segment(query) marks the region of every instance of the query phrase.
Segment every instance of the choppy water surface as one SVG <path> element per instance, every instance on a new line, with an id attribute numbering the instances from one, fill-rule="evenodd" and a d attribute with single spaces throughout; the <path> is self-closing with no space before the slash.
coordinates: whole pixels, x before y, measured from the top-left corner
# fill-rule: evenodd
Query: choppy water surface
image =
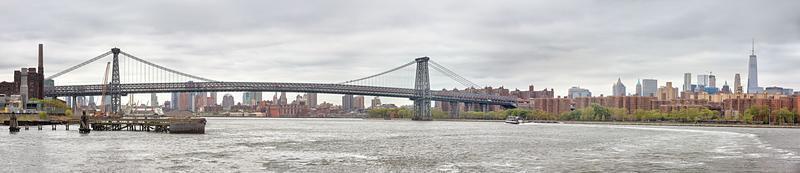
<path id="1" fill-rule="evenodd" d="M 796 172 L 800 171 L 800 129 L 713 128 L 547 124 L 508 125 L 500 122 L 459 122 L 437 121 L 430 122 L 336 119 L 234 119 L 210 118 L 205 135 L 168 134 L 141 132 L 93 132 L 87 135 L 78 134 L 74 126 L 71 131 L 64 131 L 62 125 L 58 131 L 32 129 L 14 134 L 0 133 L 0 172 L 288 172 L 543 172 L 580 172 L 593 171 L 608 172 L 631 171 L 656 172 Z"/>

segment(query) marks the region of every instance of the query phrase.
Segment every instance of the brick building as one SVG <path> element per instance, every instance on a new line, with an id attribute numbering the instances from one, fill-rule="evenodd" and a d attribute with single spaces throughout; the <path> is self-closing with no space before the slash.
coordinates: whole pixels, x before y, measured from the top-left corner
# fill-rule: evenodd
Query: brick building
<path id="1" fill-rule="evenodd" d="M 532 109 L 539 110 L 555 115 L 559 115 L 563 113 L 571 111 L 574 106 L 573 100 L 568 98 L 563 98 L 557 97 L 559 98 L 533 98 L 529 100 Z"/>
<path id="2" fill-rule="evenodd" d="M 632 113 L 638 110 L 649 110 L 654 108 L 652 102 L 656 100 L 656 97 L 634 96 L 610 96 L 606 97 L 600 96 L 602 97 L 586 97 L 574 98 L 575 106 L 577 109 L 589 107 L 593 104 L 597 104 L 601 106 L 613 108 L 618 108 L 625 109 L 628 113 Z"/>
<path id="3" fill-rule="evenodd" d="M 785 108 L 800 113 L 800 97 L 796 96 L 788 97 L 790 96 L 772 96 L 764 98 L 764 97 L 752 97 L 741 97 L 728 99 L 724 100 L 722 104 L 723 114 L 726 116 L 735 116 L 737 117 L 743 115 L 747 109 L 753 106 L 762 106 L 767 107 L 771 111 L 780 110 L 778 109 Z"/>

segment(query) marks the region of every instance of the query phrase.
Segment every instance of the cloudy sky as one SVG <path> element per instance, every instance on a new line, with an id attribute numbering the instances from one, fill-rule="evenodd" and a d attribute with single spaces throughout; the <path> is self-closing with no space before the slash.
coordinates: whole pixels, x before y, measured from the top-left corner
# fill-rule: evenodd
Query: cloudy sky
<path id="1" fill-rule="evenodd" d="M 800 5 L 800 1 L 625 1 L 463 1 L 345 1 L 137 1 L 119 2 L 91 1 L 6 1 L 0 3 L 0 80 L 12 80 L 12 71 L 23 66 L 35 66 L 36 44 L 44 42 L 46 50 L 46 74 L 53 74 L 116 47 L 150 61 L 188 73 L 217 80 L 238 81 L 337 82 L 369 75 L 401 65 L 418 57 L 427 56 L 477 84 L 523 89 L 532 84 L 539 88 L 555 88 L 557 95 L 566 95 L 567 87 L 576 86 L 590 89 L 595 95 L 610 94 L 612 85 L 619 77 L 632 90 L 638 78 L 658 78 L 660 86 L 669 81 L 680 87 L 684 72 L 716 74 L 720 85 L 725 81 L 732 83 L 735 72 L 745 76 L 751 39 L 755 38 L 761 86 L 781 86 L 800 89 Z M 103 68 L 66 74 L 62 79 L 82 83 L 100 82 Z M 455 83 L 447 84 L 448 79 L 432 77 L 435 81 L 434 88 L 461 87 Z"/>

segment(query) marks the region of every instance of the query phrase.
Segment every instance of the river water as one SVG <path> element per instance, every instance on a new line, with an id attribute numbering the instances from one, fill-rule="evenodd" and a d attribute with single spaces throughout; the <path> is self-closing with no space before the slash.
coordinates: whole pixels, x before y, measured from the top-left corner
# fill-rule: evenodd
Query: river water
<path id="1" fill-rule="evenodd" d="M 209 118 L 206 134 L 170 134 L 146 132 L 105 132 L 95 131 L 87 135 L 78 134 L 76 126 L 66 132 L 61 125 L 57 131 L 32 129 L 14 134 L 0 132 L 0 172 L 596 172 L 800 172 L 800 129 L 718 128 L 556 124 L 537 124 L 511 125 L 500 122 L 462 122 L 440 121 L 422 122 L 398 120 L 323 119 L 243 119 Z"/>

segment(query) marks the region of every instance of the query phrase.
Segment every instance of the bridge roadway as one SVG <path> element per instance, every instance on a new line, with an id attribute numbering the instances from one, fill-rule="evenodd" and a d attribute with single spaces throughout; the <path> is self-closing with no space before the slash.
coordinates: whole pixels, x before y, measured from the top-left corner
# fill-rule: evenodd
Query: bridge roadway
<path id="1" fill-rule="evenodd" d="M 162 93 L 185 92 L 246 92 L 250 91 L 255 92 L 290 92 L 313 93 L 342 94 L 362 95 L 392 97 L 416 99 L 416 91 L 412 89 L 385 87 L 366 86 L 339 84 L 305 83 L 287 83 L 265 82 L 183 82 L 179 83 L 151 83 L 129 84 L 119 84 L 123 95 L 142 93 Z M 512 108 L 516 107 L 516 98 L 512 97 L 460 92 L 439 91 L 431 90 L 431 100 L 438 101 L 472 103 L 492 105 L 500 105 L 508 108 Z M 81 96 L 102 95 L 104 85 L 69 85 L 67 86 L 56 86 L 45 90 L 45 95 L 50 97 L 69 96 Z"/>

